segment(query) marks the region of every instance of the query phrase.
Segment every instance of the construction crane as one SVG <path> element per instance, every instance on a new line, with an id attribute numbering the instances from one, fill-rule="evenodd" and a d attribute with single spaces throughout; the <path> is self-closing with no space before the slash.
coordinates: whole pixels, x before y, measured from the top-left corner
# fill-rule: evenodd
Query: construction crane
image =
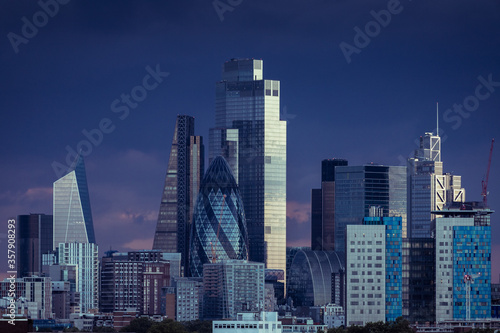
<path id="1" fill-rule="evenodd" d="M 470 322 L 471 311 L 470 313 L 471 299 L 471 284 L 475 281 L 473 280 L 481 276 L 481 272 L 476 274 L 465 274 L 464 277 L 464 282 L 466 285 L 466 320 Z"/>
<path id="2" fill-rule="evenodd" d="M 226 195 L 224 193 L 221 207 L 220 215 L 216 237 L 216 242 L 220 241 L 219 240 L 219 236 L 222 219 L 223 209 L 225 202 Z M 216 263 L 217 257 L 216 251 L 212 243 L 213 242 L 210 242 L 212 255 L 212 263 Z"/>
<path id="3" fill-rule="evenodd" d="M 483 196 L 483 204 L 486 209 L 487 206 L 487 197 L 488 193 L 487 189 L 489 177 L 491 161 L 492 157 L 492 153 L 494 144 L 494 137 L 491 142 L 489 157 L 486 176 L 484 181 L 483 179 L 482 182 L 482 191 L 481 195 Z"/>

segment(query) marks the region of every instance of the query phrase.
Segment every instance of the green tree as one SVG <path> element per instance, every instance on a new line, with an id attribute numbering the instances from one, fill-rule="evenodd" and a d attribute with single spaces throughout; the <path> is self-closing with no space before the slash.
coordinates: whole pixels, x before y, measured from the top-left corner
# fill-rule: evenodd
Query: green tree
<path id="1" fill-rule="evenodd" d="M 409 321 L 400 316 L 400 317 L 396 318 L 395 322 L 388 323 L 388 328 L 387 332 L 392 333 L 412 333 L 414 332 L 410 325 Z"/>
<path id="2" fill-rule="evenodd" d="M 210 321 L 195 320 L 195 321 L 184 322 L 182 323 L 188 332 L 197 333 L 212 333 L 212 322 Z"/>
<path id="3" fill-rule="evenodd" d="M 140 317 L 142 318 L 137 318 L 131 321 L 129 325 L 124 327 L 119 331 L 122 332 L 128 332 L 143 333 L 147 333 L 150 328 L 155 324 L 155 322 L 149 318 L 145 317 Z"/>
<path id="4" fill-rule="evenodd" d="M 188 332 L 184 326 L 184 325 L 179 322 L 175 321 L 172 319 L 166 319 L 162 321 L 163 322 L 153 324 L 149 330 L 148 329 L 148 333 L 188 333 Z"/>
<path id="5" fill-rule="evenodd" d="M 343 327 L 342 326 L 340 327 L 332 328 L 328 329 L 327 333 L 345 333 L 348 331 Z"/>
<path id="6" fill-rule="evenodd" d="M 63 332 L 80 332 L 80 330 L 76 327 L 72 327 L 68 328 L 64 328 Z"/>

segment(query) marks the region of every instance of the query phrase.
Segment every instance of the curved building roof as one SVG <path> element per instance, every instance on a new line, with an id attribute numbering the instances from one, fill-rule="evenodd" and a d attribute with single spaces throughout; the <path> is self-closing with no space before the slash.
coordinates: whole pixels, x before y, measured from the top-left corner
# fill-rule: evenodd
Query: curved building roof
<path id="1" fill-rule="evenodd" d="M 335 252 L 301 250 L 296 253 L 294 257 L 288 273 L 288 280 L 287 293 L 293 300 L 295 306 L 321 306 L 332 302 L 332 273 L 338 273 L 345 270 L 341 257 Z"/>
<path id="2" fill-rule="evenodd" d="M 231 259 L 248 259 L 248 236 L 243 204 L 237 184 L 229 166 L 223 157 L 217 156 L 212 162 L 206 172 L 201 184 L 199 193 L 194 208 L 190 242 L 190 276 L 198 277 L 202 276 L 203 264 L 212 262 L 214 250 L 216 261 Z"/>

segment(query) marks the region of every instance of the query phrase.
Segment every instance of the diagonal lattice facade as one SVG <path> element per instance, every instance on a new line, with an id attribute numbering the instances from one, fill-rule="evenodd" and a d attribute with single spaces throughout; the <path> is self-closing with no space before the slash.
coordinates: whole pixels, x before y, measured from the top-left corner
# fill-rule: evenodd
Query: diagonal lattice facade
<path id="1" fill-rule="evenodd" d="M 238 187 L 229 166 L 223 157 L 219 156 L 214 159 L 206 172 L 202 182 L 196 203 L 194 207 L 190 249 L 190 268 L 191 276 L 202 277 L 203 264 L 215 261 L 219 262 L 229 259 L 239 259 L 244 260 L 248 259 L 248 235 L 243 205 Z"/>

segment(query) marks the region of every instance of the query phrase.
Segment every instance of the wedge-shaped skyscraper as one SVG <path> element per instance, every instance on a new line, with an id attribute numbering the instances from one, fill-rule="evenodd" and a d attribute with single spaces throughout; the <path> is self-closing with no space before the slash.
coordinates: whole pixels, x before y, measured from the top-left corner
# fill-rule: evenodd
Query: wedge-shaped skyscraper
<path id="1" fill-rule="evenodd" d="M 190 256 L 190 276 L 199 277 L 203 275 L 203 264 L 207 263 L 218 262 L 229 259 L 248 260 L 248 241 L 247 228 L 242 200 L 235 179 L 229 166 L 223 157 L 218 156 L 211 163 L 203 179 L 194 209 L 191 233 Z"/>
<path id="2" fill-rule="evenodd" d="M 55 181 L 53 185 L 53 249 L 56 250 L 60 243 L 70 243 L 74 242 L 83 243 L 95 243 L 95 237 L 89 195 L 84 161 L 82 156 L 78 156 L 72 171 Z"/>
<path id="3" fill-rule="evenodd" d="M 153 244 L 153 249 L 171 253 L 181 253 L 181 265 L 185 270 L 188 265 L 187 260 L 188 256 L 190 225 L 192 218 L 192 208 L 199 190 L 200 181 L 203 176 L 204 164 L 204 148 L 201 136 L 194 136 L 194 117 L 185 115 L 178 115 L 172 143 L 168 165 Z"/>

